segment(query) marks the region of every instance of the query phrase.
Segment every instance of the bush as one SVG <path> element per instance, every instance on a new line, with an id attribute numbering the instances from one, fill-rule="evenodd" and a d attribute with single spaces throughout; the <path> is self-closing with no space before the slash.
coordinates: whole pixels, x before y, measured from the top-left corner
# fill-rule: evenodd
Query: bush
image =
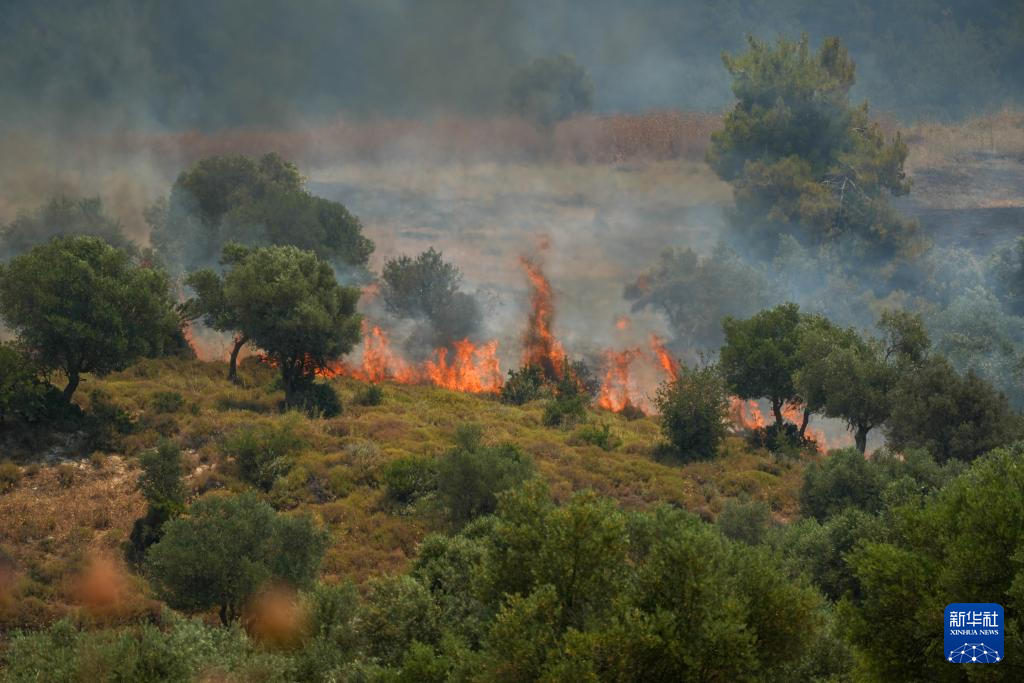
<path id="1" fill-rule="evenodd" d="M 437 490 L 438 482 L 438 464 L 433 458 L 411 456 L 397 459 L 388 464 L 384 470 L 383 479 L 386 489 L 387 498 L 397 504 L 408 505 Z"/>
<path id="2" fill-rule="evenodd" d="M 296 391 L 296 400 L 294 406 L 301 408 L 310 418 L 331 418 L 342 414 L 342 405 L 336 391 L 329 385 L 323 382 L 309 382 Z"/>
<path id="3" fill-rule="evenodd" d="M 502 402 L 514 405 L 521 405 L 540 398 L 545 394 L 545 380 L 542 369 L 538 365 L 528 364 L 517 370 L 509 370 L 508 378 L 502 387 L 500 395 Z"/>
<path id="4" fill-rule="evenodd" d="M 89 398 L 88 430 L 91 444 L 96 450 L 119 451 L 121 447 L 121 437 L 131 433 L 135 426 L 128 412 L 122 407 L 114 402 L 113 398 L 109 392 L 99 388 L 89 391 Z"/>
<path id="5" fill-rule="evenodd" d="M 580 427 L 575 434 L 575 438 L 581 442 L 597 446 L 603 450 L 608 451 L 613 450 L 621 444 L 621 439 L 616 435 L 611 432 L 611 425 L 607 423 L 603 423 L 599 425 L 587 424 Z"/>
<path id="6" fill-rule="evenodd" d="M 276 478 L 285 474 L 291 467 L 293 455 L 307 447 L 308 443 L 305 437 L 299 433 L 300 418 L 296 415 L 288 415 L 277 422 L 254 426 L 243 427 L 223 440 L 222 449 L 226 455 L 235 457 L 242 477 L 250 483 L 266 491 L 270 490 Z"/>
<path id="7" fill-rule="evenodd" d="M 62 463 L 56 467 L 56 475 L 58 483 L 62 488 L 69 488 L 73 486 L 77 478 L 78 471 L 76 467 L 69 463 Z"/>
<path id="8" fill-rule="evenodd" d="M 182 462 L 180 448 L 165 439 L 159 444 L 158 448 L 144 452 L 140 457 L 140 462 L 143 472 L 139 479 L 139 488 L 148 504 L 147 513 L 134 522 L 126 550 L 127 559 L 134 564 L 140 564 L 148 548 L 161 539 L 164 523 L 177 517 L 183 512 L 186 495 L 185 487 L 182 478 Z"/>
<path id="9" fill-rule="evenodd" d="M 369 407 L 382 405 L 384 398 L 384 392 L 382 387 L 374 382 L 357 392 L 354 401 L 357 405 Z"/>
<path id="10" fill-rule="evenodd" d="M 22 472 L 19 466 L 10 461 L 5 461 L 0 464 L 0 493 L 5 493 L 15 488 L 19 484 L 22 477 Z"/>
<path id="11" fill-rule="evenodd" d="M 729 498 L 724 505 L 716 521 L 719 528 L 727 537 L 752 545 L 757 545 L 763 542 L 772 522 L 771 512 L 766 504 L 760 501 L 743 501 Z"/>
<path id="12" fill-rule="evenodd" d="M 880 496 L 884 483 L 878 468 L 856 449 L 849 448 L 832 452 L 820 462 L 813 463 L 807 470 L 800 494 L 800 506 L 802 514 L 812 516 L 821 522 L 850 506 L 869 512 L 876 512 L 881 506 Z"/>
<path id="13" fill-rule="evenodd" d="M 551 427 L 574 424 L 585 419 L 588 402 L 583 395 L 565 397 L 559 396 L 548 401 L 545 405 L 543 420 L 544 425 Z"/>
<path id="14" fill-rule="evenodd" d="M 150 407 L 157 413 L 175 413 L 181 410 L 184 405 L 184 399 L 180 393 L 172 391 L 159 392 L 153 395 L 150 400 Z"/>
<path id="15" fill-rule="evenodd" d="M 310 517 L 281 516 L 251 493 L 232 497 L 207 497 L 191 505 L 188 516 L 167 522 L 162 539 L 150 548 L 146 555 L 146 570 L 159 594 L 173 609 L 202 610 L 218 605 L 222 622 L 226 625 L 238 617 L 249 598 L 269 581 L 278 581 L 299 589 L 312 583 L 327 545 L 327 534 L 317 529 Z"/>
<path id="16" fill-rule="evenodd" d="M 441 458 L 438 467 L 438 494 L 452 520 L 458 524 L 466 523 L 477 516 L 492 513 L 496 508 L 498 494 L 521 484 L 532 476 L 535 470 L 533 461 L 512 444 L 486 446 L 482 444 L 482 433 L 478 425 L 465 425 L 458 430 L 456 436 L 457 447 Z"/>
<path id="17" fill-rule="evenodd" d="M 726 434 L 726 422 L 729 406 L 726 385 L 717 368 L 711 365 L 696 370 L 680 364 L 678 377 L 674 381 L 664 384 L 659 388 L 655 401 L 661 416 L 661 425 L 663 433 L 677 453 L 684 461 L 710 458 L 714 456 L 720 443 Z"/>
<path id="18" fill-rule="evenodd" d="M 765 448 L 777 456 L 790 457 L 799 457 L 801 452 L 809 452 L 813 453 L 817 451 L 817 444 L 814 439 L 806 436 L 801 437 L 797 426 L 789 422 L 784 422 L 781 426 L 775 423 L 752 430 L 748 438 L 748 443 L 755 448 Z"/>

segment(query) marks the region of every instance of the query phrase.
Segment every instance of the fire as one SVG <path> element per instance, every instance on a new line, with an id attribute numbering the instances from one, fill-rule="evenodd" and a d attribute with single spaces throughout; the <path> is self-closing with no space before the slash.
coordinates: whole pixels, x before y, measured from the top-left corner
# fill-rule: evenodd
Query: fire
<path id="1" fill-rule="evenodd" d="M 598 406 L 618 413 L 628 405 L 635 405 L 639 402 L 630 399 L 633 391 L 630 380 L 630 365 L 640 354 L 640 349 L 633 348 L 620 351 L 609 350 L 605 352 L 606 367 L 604 377 L 598 397 Z"/>
<path id="2" fill-rule="evenodd" d="M 615 321 L 615 325 L 618 330 L 624 330 L 628 329 L 631 325 L 631 320 L 626 316 L 619 316 Z"/>
<path id="3" fill-rule="evenodd" d="M 653 333 L 650 336 L 650 344 L 652 351 L 655 355 L 661 367 L 670 381 L 674 381 L 678 378 L 679 372 L 679 363 L 670 353 L 664 345 L 664 341 L 657 335 Z"/>
<path id="4" fill-rule="evenodd" d="M 496 340 L 478 345 L 466 339 L 454 343 L 454 353 L 449 362 L 449 349 L 441 347 L 435 350 L 431 358 L 418 365 L 411 364 L 392 348 L 390 338 L 380 326 L 365 324 L 362 357 L 358 366 L 340 363 L 323 370 L 321 374 L 328 377 L 344 375 L 366 382 L 377 383 L 385 381 L 392 381 L 405 384 L 430 383 L 453 390 L 477 393 L 498 392 L 502 385 L 502 377 L 498 355 L 498 344 Z"/>
<path id="5" fill-rule="evenodd" d="M 497 357 L 497 341 L 492 341 L 478 346 L 466 339 L 454 343 L 455 351 L 451 365 L 448 364 L 448 349 L 442 348 L 435 350 L 436 361 L 429 360 L 423 365 L 426 375 L 432 383 L 451 390 L 476 393 L 497 392 L 502 388 L 502 378 L 499 361 Z"/>
<path id="6" fill-rule="evenodd" d="M 752 400 L 746 401 L 735 396 L 730 398 L 730 408 L 729 413 L 731 422 L 739 429 L 751 431 L 765 427 L 765 420 L 757 402 Z"/>
<path id="7" fill-rule="evenodd" d="M 328 376 L 344 374 L 366 382 L 378 383 L 387 380 L 393 380 L 402 383 L 412 383 L 418 381 L 418 373 L 398 354 L 392 350 L 389 337 L 379 326 L 364 323 L 363 328 L 364 335 L 362 359 L 359 368 L 352 368 L 342 364 L 323 373 Z"/>
<path id="8" fill-rule="evenodd" d="M 549 378 L 558 377 L 565 355 L 563 348 L 553 334 L 552 325 L 554 314 L 553 295 L 550 283 L 542 271 L 538 263 L 525 257 L 520 257 L 520 262 L 526 273 L 531 286 L 531 293 L 530 297 L 531 309 L 526 330 L 523 337 L 523 354 L 522 361 L 524 365 L 538 365 Z"/>
<path id="9" fill-rule="evenodd" d="M 802 423 L 804 406 L 799 403 L 788 403 L 783 405 L 782 412 L 783 418 L 798 426 Z M 826 437 L 823 431 L 808 426 L 805 431 L 806 436 L 816 441 L 819 452 L 825 452 L 829 449 Z"/>

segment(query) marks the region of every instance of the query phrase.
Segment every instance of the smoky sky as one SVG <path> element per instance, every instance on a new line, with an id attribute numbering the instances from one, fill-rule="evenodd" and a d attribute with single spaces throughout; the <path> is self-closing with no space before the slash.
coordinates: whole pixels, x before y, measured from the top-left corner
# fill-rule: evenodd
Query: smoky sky
<path id="1" fill-rule="evenodd" d="M 1024 3 L 1011 0 L 919 0 L 897 3 L 880 0 L 634 0 L 252 0 L 244 3 L 221 0 L 7 0 L 0 9 L 0 106 L 4 125 L 45 125 L 62 129 L 220 128 L 243 125 L 272 125 L 339 115 L 421 117 L 446 112 L 487 115 L 503 111 L 510 74 L 536 57 L 570 52 L 589 71 L 595 85 L 595 109 L 600 112 L 676 108 L 716 112 L 730 103 L 729 82 L 721 65 L 721 52 L 741 49 L 747 33 L 763 38 L 838 35 L 849 45 L 859 69 L 855 96 L 905 120 L 920 118 L 955 119 L 1020 101 L 1024 88 Z"/>

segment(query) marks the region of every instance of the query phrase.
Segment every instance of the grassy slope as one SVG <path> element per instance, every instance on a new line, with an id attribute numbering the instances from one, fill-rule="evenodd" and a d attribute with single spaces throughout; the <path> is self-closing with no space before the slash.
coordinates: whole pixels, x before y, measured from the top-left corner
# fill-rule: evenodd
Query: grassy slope
<path id="1" fill-rule="evenodd" d="M 450 447 L 455 427 L 467 421 L 481 423 L 488 442 L 513 441 L 533 456 L 556 497 L 565 499 L 573 490 L 592 489 L 635 509 L 668 502 L 713 518 L 725 497 L 744 496 L 768 501 L 780 521 L 794 516 L 803 465 L 779 463 L 763 452 L 750 452 L 737 437 L 728 439 L 718 460 L 679 467 L 656 463 L 651 455 L 660 438 L 657 424 L 651 417 L 632 421 L 601 411 L 591 412 L 590 421 L 610 423 L 622 443 L 609 452 L 580 441 L 574 429 L 545 428 L 541 422 L 542 405 L 506 406 L 493 398 L 454 393 L 436 387 L 387 385 L 382 406 L 358 407 L 351 400 L 361 384 L 342 378 L 333 380 L 345 403 L 345 414 L 330 420 L 296 420 L 296 429 L 309 445 L 296 459 L 294 485 L 285 495 L 275 490 L 270 497 L 284 507 L 312 512 L 331 530 L 332 543 L 322 570 L 327 580 L 350 578 L 360 583 L 373 576 L 403 570 L 425 533 L 445 528 L 442 519 L 427 506 L 416 510 L 396 510 L 385 504 L 379 473 L 390 460 L 407 455 L 438 456 Z M 85 382 L 80 400 L 87 405 L 89 390 L 104 389 L 134 417 L 136 430 L 122 438 L 115 454 L 26 471 L 18 487 L 0 497 L 0 546 L 16 561 L 17 575 L 0 594 L 0 622 L 46 622 L 75 602 L 73 580 L 92 551 L 116 554 L 145 505 L 134 487 L 137 454 L 166 434 L 181 444 L 191 473 L 188 480 L 194 495 L 217 488 L 245 489 L 221 443 L 224 436 L 245 425 L 277 423 L 289 419 L 275 410 L 281 394 L 272 391 L 273 372 L 252 362 L 243 367 L 240 387 L 223 380 L 224 364 L 168 360 L 144 362 L 118 374 Z M 306 490 L 306 472 L 318 472 L 337 485 L 334 499 L 318 503 Z M 170 391 L 181 393 L 186 405 L 177 413 L 154 413 L 154 394 Z M 36 601 L 26 607 L 26 596 Z"/>

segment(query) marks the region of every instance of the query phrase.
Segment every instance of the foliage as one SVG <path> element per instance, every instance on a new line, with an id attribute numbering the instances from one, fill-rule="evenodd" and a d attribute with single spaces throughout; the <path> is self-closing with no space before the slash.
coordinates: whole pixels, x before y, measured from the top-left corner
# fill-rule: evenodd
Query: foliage
<path id="1" fill-rule="evenodd" d="M 535 468 L 532 459 L 511 443 L 492 446 L 482 444 L 482 432 L 478 425 L 471 424 L 460 427 L 456 434 L 456 446 L 439 460 L 437 472 L 438 496 L 454 523 L 463 524 L 480 515 L 488 514 L 496 510 L 498 495 L 521 484 L 533 475 Z"/>
<path id="2" fill-rule="evenodd" d="M 271 152 L 256 160 L 242 156 L 204 158 L 176 179 L 168 199 L 150 208 L 146 217 L 152 228 L 152 242 L 158 253 L 179 272 L 209 265 L 211 255 L 220 254 L 229 243 L 239 243 L 249 247 L 290 245 L 302 250 L 313 250 L 320 258 L 340 266 L 360 267 L 365 265 L 373 248 L 372 242 L 363 236 L 361 223 L 342 204 L 310 195 L 296 166 Z"/>
<path id="3" fill-rule="evenodd" d="M 571 361 L 565 357 L 557 377 L 548 379 L 552 397 L 544 404 L 543 423 L 547 426 L 570 426 L 584 419 L 589 405 L 598 388 L 598 384 L 592 375 L 588 366 L 582 361 Z"/>
<path id="4" fill-rule="evenodd" d="M 10 344 L 0 343 L 0 423 L 5 422 L 9 417 L 30 422 L 46 417 L 53 402 L 51 393 L 55 390 L 41 378 L 41 373 L 29 356 Z"/>
<path id="5" fill-rule="evenodd" d="M 614 434 L 609 423 L 605 422 L 600 424 L 585 424 L 578 428 L 574 435 L 574 438 L 584 443 L 594 445 L 606 451 L 611 451 L 621 445 L 621 439 Z"/>
<path id="6" fill-rule="evenodd" d="M 188 281 L 199 286 L 197 296 L 184 304 L 185 311 L 212 312 L 222 329 L 235 329 L 240 339 L 264 350 L 270 360 L 280 370 L 286 407 L 332 407 L 319 403 L 308 391 L 318 392 L 320 399 L 327 397 L 322 389 L 309 390 L 315 371 L 348 352 L 359 339 L 361 317 L 354 311 L 360 290 L 339 285 L 329 264 L 319 259 L 314 253 L 289 246 L 280 246 L 251 249 L 232 244 L 225 247 L 222 261 L 229 269 L 222 277 L 210 271 L 193 274 Z"/>
<path id="7" fill-rule="evenodd" d="M 5 493 L 13 489 L 18 485 L 22 478 L 22 472 L 20 467 L 8 459 L 0 463 L 0 493 Z"/>
<path id="8" fill-rule="evenodd" d="M 187 516 L 166 522 L 162 539 L 148 550 L 145 564 L 147 572 L 159 594 L 174 608 L 195 612 L 218 606 L 222 623 L 226 625 L 238 617 L 247 600 L 268 581 L 279 581 L 297 587 L 306 587 L 314 579 L 327 542 L 326 533 L 317 529 L 310 518 L 279 515 L 250 493 L 237 496 L 202 498 L 189 508 Z"/>
<path id="9" fill-rule="evenodd" d="M 409 456 L 393 460 L 385 468 L 383 474 L 383 481 L 388 499 L 400 505 L 410 505 L 419 499 L 436 491 L 438 487 L 438 464 L 434 459 L 426 457 Z"/>
<path id="10" fill-rule="evenodd" d="M 721 322 L 726 342 L 720 352 L 721 373 L 731 391 L 741 399 L 767 398 L 771 404 L 776 424 L 781 425 L 784 421 L 781 410 L 784 404 L 793 402 L 799 397 L 793 379 L 798 366 L 797 348 L 800 342 L 801 315 L 797 304 L 788 303 L 760 312 L 745 321 L 727 317 Z"/>
<path id="11" fill-rule="evenodd" d="M 716 520 L 716 524 L 725 537 L 751 545 L 763 543 L 772 524 L 771 510 L 764 502 L 753 500 L 747 500 L 729 499 L 723 506 Z"/>
<path id="12" fill-rule="evenodd" d="M 371 383 L 358 391 L 353 401 L 357 405 L 368 407 L 379 406 L 384 402 L 384 390 L 379 384 Z"/>
<path id="13" fill-rule="evenodd" d="M 338 394 L 328 383 L 309 380 L 299 384 L 293 402 L 295 407 L 300 409 L 308 416 L 312 418 L 331 418 L 342 414 L 342 405 Z"/>
<path id="14" fill-rule="evenodd" d="M 913 373 L 903 379 L 894 390 L 892 412 L 886 424 L 886 439 L 893 448 L 921 448 L 929 450 L 942 462 L 950 459 L 971 460 L 985 452 L 1014 440 L 1021 434 L 1021 417 L 1012 412 L 1005 397 L 971 371 L 964 376 L 959 375 L 945 358 L 937 356 L 931 358 Z"/>
<path id="15" fill-rule="evenodd" d="M 60 237 L 79 236 L 91 236 L 96 237 L 115 247 L 131 252 L 137 249 L 126 236 L 119 221 L 106 214 L 99 197 L 83 198 L 73 198 L 61 195 L 52 198 L 31 213 L 21 213 L 13 222 L 0 227 L 0 262 Z"/>
<path id="16" fill-rule="evenodd" d="M 1013 244 L 994 251 L 990 258 L 989 271 L 994 282 L 994 290 L 1000 299 L 1012 313 L 1018 316 L 1024 316 L 1024 237 L 1018 237 Z"/>
<path id="17" fill-rule="evenodd" d="M 850 554 L 848 561 L 862 589 L 862 597 L 846 605 L 841 615 L 850 642 L 865 655 L 860 663 L 868 676 L 890 680 L 939 680 L 949 673 L 948 665 L 943 656 L 943 631 L 934 627 L 935 617 L 947 604 L 960 600 L 969 586 L 972 601 L 1000 603 L 1005 609 L 1006 650 L 1020 646 L 1021 577 L 1019 560 L 1024 554 L 1024 473 L 1021 443 L 998 449 L 978 458 L 970 468 L 921 505 L 906 505 L 895 510 L 894 535 L 886 541 L 864 543 Z M 1002 676 L 1020 678 L 1021 662 L 1008 657 L 1000 663 Z"/>
<path id="18" fill-rule="evenodd" d="M 180 411 L 184 406 L 184 398 L 180 393 L 172 391 L 165 391 L 154 394 L 151 400 L 152 409 L 158 413 L 175 413 Z"/>
<path id="19" fill-rule="evenodd" d="M 654 401 L 659 411 L 662 432 L 680 457 L 686 460 L 708 459 L 714 457 L 718 447 L 727 432 L 726 423 L 729 404 L 725 383 L 718 367 L 712 365 L 693 369 L 681 363 L 676 379 L 660 386 Z"/>
<path id="20" fill-rule="evenodd" d="M 277 478 L 284 475 L 291 468 L 293 457 L 309 445 L 300 427 L 301 420 L 293 413 L 281 422 L 246 426 L 235 431 L 224 438 L 221 448 L 224 453 L 235 458 L 242 476 L 246 481 L 268 492 Z"/>
<path id="21" fill-rule="evenodd" d="M 66 237 L 56 239 L 15 258 L 0 271 L 0 315 L 15 332 L 24 348 L 30 349 L 42 368 L 61 371 L 69 379 L 63 395 L 69 402 L 84 372 L 105 373 L 124 368 L 139 357 L 160 355 L 179 327 L 169 294 L 167 275 L 154 267 L 134 264 L 126 253 L 94 237 Z"/>
<path id="22" fill-rule="evenodd" d="M 527 364 L 518 369 L 509 370 L 508 377 L 502 386 L 500 394 L 502 401 L 512 405 L 523 405 L 531 401 L 541 398 L 544 394 L 546 387 L 546 383 L 543 371 L 539 365 Z"/>
<path id="23" fill-rule="evenodd" d="M 810 466 L 806 473 L 800 500 L 801 512 L 822 521 L 849 507 L 853 507 L 870 512 L 877 512 L 881 506 L 881 493 L 883 485 L 881 474 L 858 449 L 845 449 L 832 452 L 823 460 Z"/>
<path id="24" fill-rule="evenodd" d="M 854 435 L 857 448 L 864 454 L 869 431 L 889 419 L 894 406 L 894 390 L 901 378 L 913 373 L 924 357 L 930 343 L 920 317 L 903 312 L 886 311 L 880 319 L 878 324 L 882 337 L 865 339 L 852 329 L 840 329 L 821 317 L 807 319 L 801 336 L 795 382 L 808 409 L 821 412 L 828 417 L 843 418 Z"/>
<path id="25" fill-rule="evenodd" d="M 381 291 L 384 302 L 388 310 L 396 315 L 427 321 L 432 329 L 431 337 L 427 341 L 434 346 L 445 346 L 473 335 L 480 327 L 482 313 L 478 301 L 472 296 L 460 290 L 462 275 L 458 267 L 443 260 L 443 254 L 431 248 L 414 258 L 404 255 L 384 261 L 381 277 L 382 283 Z"/>
<path id="26" fill-rule="evenodd" d="M 554 56 L 539 58 L 514 73 L 509 84 L 508 105 L 512 111 L 542 126 L 547 126 L 578 113 L 587 111 L 591 108 L 594 95 L 594 86 L 585 69 L 577 63 L 571 55 L 561 54 Z"/>
<path id="27" fill-rule="evenodd" d="M 724 316 L 742 318 L 752 315 L 773 300 L 769 283 L 762 273 L 747 264 L 720 242 L 710 256 L 702 257 L 691 249 L 666 249 L 661 253 L 658 263 L 625 288 L 624 297 L 633 302 L 631 308 L 634 313 L 650 308 L 665 314 L 679 343 L 698 349 L 717 349 L 723 342 L 721 321 Z"/>
<path id="28" fill-rule="evenodd" d="M 838 38 L 827 38 L 814 54 L 805 35 L 798 43 L 780 38 L 774 45 L 749 37 L 747 51 L 739 55 L 723 55 L 723 62 L 733 78 L 733 92 L 738 102 L 726 115 L 723 130 L 714 132 L 707 160 L 722 179 L 733 183 L 737 212 L 736 225 L 748 231 L 749 236 L 769 243 L 780 226 L 797 227 L 807 242 L 818 243 L 841 236 L 857 237 L 888 253 L 910 248 L 917 225 L 902 221 L 888 203 L 886 197 L 904 195 L 911 189 L 903 169 L 909 150 L 898 134 L 888 143 L 878 124 L 870 122 L 867 105 L 853 107 L 848 94 L 854 83 L 854 63 Z"/>
<path id="29" fill-rule="evenodd" d="M 126 554 L 129 561 L 136 565 L 141 565 L 147 549 L 162 538 L 164 523 L 181 515 L 185 508 L 186 491 L 182 478 L 182 462 L 180 449 L 170 441 L 164 440 L 155 449 L 144 452 L 139 459 L 143 472 L 139 479 L 139 489 L 148 503 L 146 514 L 134 522 L 126 548 Z"/>

